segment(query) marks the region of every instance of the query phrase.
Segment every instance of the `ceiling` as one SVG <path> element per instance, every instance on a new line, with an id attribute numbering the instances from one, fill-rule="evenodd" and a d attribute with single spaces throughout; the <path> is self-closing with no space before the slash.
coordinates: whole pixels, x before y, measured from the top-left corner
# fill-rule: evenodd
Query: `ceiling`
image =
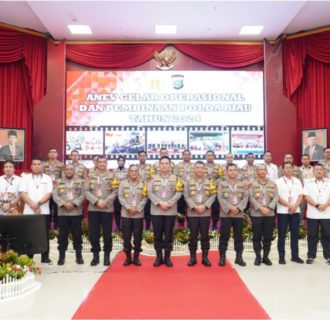
<path id="1" fill-rule="evenodd" d="M 330 22 L 330 1 L 172 1 L 125 1 L 0 1 L 0 22 L 22 27 L 49 34 L 56 39 L 79 40 L 113 40 L 126 41 L 133 40 L 137 41 L 150 40 L 227 40 L 242 41 L 275 40 L 282 34 L 288 34 L 328 26 Z M 71 35 L 67 27 L 68 24 L 88 24 L 93 31 L 93 35 Z M 156 35 L 153 28 L 157 24 L 177 24 L 177 35 Z M 239 35 L 239 30 L 244 25 L 263 25 L 264 29 L 260 35 Z"/>

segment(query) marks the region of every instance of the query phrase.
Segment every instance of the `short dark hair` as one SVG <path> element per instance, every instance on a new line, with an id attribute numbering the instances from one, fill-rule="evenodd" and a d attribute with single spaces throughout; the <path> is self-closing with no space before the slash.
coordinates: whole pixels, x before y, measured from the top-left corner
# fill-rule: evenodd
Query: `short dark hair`
<path id="1" fill-rule="evenodd" d="M 138 152 L 138 156 L 139 155 L 143 153 L 145 153 L 147 156 L 147 152 L 145 150 L 141 150 Z"/>
<path id="2" fill-rule="evenodd" d="M 39 162 L 43 163 L 43 160 L 41 158 L 37 157 L 32 157 L 31 162 L 32 165 L 33 161 L 41 161 Z"/>
<path id="3" fill-rule="evenodd" d="M 229 169 L 229 167 L 235 167 L 237 170 L 237 165 L 233 163 L 231 163 L 227 165 L 227 169 Z"/>
<path id="4" fill-rule="evenodd" d="M 53 147 L 48 149 L 48 153 L 53 150 L 55 150 L 57 153 L 57 149 Z"/>
<path id="5" fill-rule="evenodd" d="M 267 150 L 265 151 L 264 151 L 263 155 L 267 154 L 265 153 L 270 153 L 271 155 L 271 151 Z"/>
<path id="6" fill-rule="evenodd" d="M 171 164 L 171 159 L 167 156 L 162 156 L 159 160 L 159 162 L 163 160 L 163 159 L 167 159 Z"/>
<path id="7" fill-rule="evenodd" d="M 283 170 L 284 168 L 284 166 L 288 164 L 292 167 L 290 168 L 293 168 L 293 164 L 291 162 L 285 161 L 287 162 L 283 162 L 281 166 Z"/>
<path id="8" fill-rule="evenodd" d="M 314 168 L 318 167 L 318 166 L 323 168 L 324 170 L 324 165 L 320 163 L 316 163 L 314 166 Z"/>
<path id="9" fill-rule="evenodd" d="M 214 155 L 215 155 L 214 151 L 212 150 L 208 150 L 206 153 L 206 154 L 211 153 Z"/>
<path id="10" fill-rule="evenodd" d="M 8 137 L 11 136 L 16 136 L 17 138 L 17 131 L 16 130 L 12 130 L 12 129 L 8 131 Z"/>
<path id="11" fill-rule="evenodd" d="M 101 155 L 97 156 L 97 163 L 100 159 L 104 159 L 107 160 L 107 157 L 104 155 Z"/>
<path id="12" fill-rule="evenodd" d="M 254 156 L 255 155 L 251 152 L 250 152 L 246 154 L 245 158 L 246 158 L 250 155 Z"/>
<path id="13" fill-rule="evenodd" d="M 181 153 L 183 154 L 187 152 L 190 154 L 191 154 L 191 151 L 187 149 L 186 149 Z"/>
<path id="14" fill-rule="evenodd" d="M 74 153 L 78 153 L 79 155 L 79 151 L 75 149 L 71 151 L 71 155 Z"/>
<path id="15" fill-rule="evenodd" d="M 4 166 L 8 163 L 12 164 L 14 167 L 15 169 L 15 165 L 14 161 L 10 160 L 6 160 L 3 165 Z"/>
<path id="16" fill-rule="evenodd" d="M 199 160 L 195 162 L 195 165 L 200 164 L 205 165 L 203 161 Z"/>
<path id="17" fill-rule="evenodd" d="M 308 154 L 304 154 L 303 153 L 302 158 L 306 156 L 310 158 L 310 155 Z"/>

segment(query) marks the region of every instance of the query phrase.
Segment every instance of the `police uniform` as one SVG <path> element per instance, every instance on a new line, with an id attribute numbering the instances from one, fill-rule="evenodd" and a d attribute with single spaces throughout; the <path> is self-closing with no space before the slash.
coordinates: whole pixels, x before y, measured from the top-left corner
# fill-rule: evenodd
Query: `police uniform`
<path id="1" fill-rule="evenodd" d="M 243 236 L 242 238 L 243 224 L 244 210 L 246 207 L 248 199 L 248 194 L 246 184 L 240 181 L 228 179 L 224 181 L 221 181 L 218 186 L 218 198 L 220 205 L 220 218 L 221 222 L 219 246 L 220 258 L 219 265 L 221 266 L 225 265 L 226 252 L 228 247 L 228 243 L 230 236 L 231 227 L 233 227 L 234 235 L 234 248 L 236 252 L 236 258 L 235 263 L 245 266 L 242 256 L 243 250 Z M 233 207 L 238 209 L 238 213 L 235 215 L 230 214 Z"/>
<path id="2" fill-rule="evenodd" d="M 264 182 L 262 182 L 258 179 L 253 182 L 253 183 L 250 189 L 249 196 L 251 211 L 251 216 L 253 232 L 253 247 L 256 254 L 256 259 L 255 264 L 259 266 L 261 259 L 261 250 L 263 247 L 263 261 L 267 266 L 272 264 L 269 258 L 274 225 L 274 211 L 279 198 L 276 184 L 268 179 Z M 270 210 L 269 214 L 263 215 L 259 209 L 263 207 Z M 262 240 L 263 245 L 260 244 Z"/>
<path id="3" fill-rule="evenodd" d="M 119 186 L 118 197 L 120 202 L 122 206 L 121 208 L 122 228 L 124 243 L 124 251 L 126 254 L 127 260 L 126 258 L 125 265 L 132 263 L 131 257 L 131 253 L 132 249 L 131 240 L 133 234 L 134 240 L 133 242 L 134 246 L 134 257 L 133 262 L 137 265 L 141 265 L 138 259 L 139 253 L 143 250 L 141 249 L 143 226 L 144 210 L 147 200 L 147 189 L 146 182 L 139 180 L 135 182 L 128 180 L 123 180 Z M 131 208 L 136 208 L 137 212 L 133 215 L 131 215 L 128 210 Z"/>
<path id="4" fill-rule="evenodd" d="M 116 231 L 120 231 L 121 229 L 121 205 L 117 195 L 117 197 L 115 198 L 114 205 L 114 211 L 116 227 Z M 124 167 L 121 169 L 118 167 L 114 169 L 113 172 L 118 182 L 119 185 L 121 181 L 127 179 L 128 175 L 128 169 Z"/>
<path id="5" fill-rule="evenodd" d="M 214 162 L 210 163 L 206 162 L 204 170 L 204 173 L 205 177 L 212 181 L 215 185 L 217 187 L 220 180 L 223 176 L 224 175 L 224 171 L 222 167 Z M 219 220 L 220 208 L 219 202 L 217 197 L 215 197 L 215 199 L 212 205 L 211 210 L 212 224 L 212 228 L 213 230 L 217 230 L 217 225 Z"/>
<path id="6" fill-rule="evenodd" d="M 44 173 L 51 177 L 54 185 L 57 179 L 63 178 L 62 177 L 64 165 L 63 163 L 57 160 L 53 161 L 47 161 L 43 162 L 43 167 Z M 58 225 L 58 207 L 56 203 L 54 202 L 52 197 L 51 197 L 49 202 L 50 214 L 49 225 L 49 229 L 51 228 L 51 224 L 53 221 L 53 225 L 54 229 L 57 229 Z"/>
<path id="7" fill-rule="evenodd" d="M 114 201 L 117 196 L 118 190 L 118 182 L 114 174 L 108 171 L 104 172 L 98 172 L 96 174 L 92 174 L 86 185 L 85 192 L 85 197 L 89 202 L 88 211 L 89 231 L 92 248 L 91 250 L 94 255 L 92 262 L 94 261 L 93 266 L 99 263 L 99 253 L 101 249 L 100 244 L 100 228 L 102 225 L 102 230 L 104 245 L 104 262 L 109 264 L 109 256 L 112 249 L 112 223 L 114 207 Z M 98 200 L 103 200 L 107 203 L 106 207 L 102 209 L 97 206 Z"/>
<path id="8" fill-rule="evenodd" d="M 86 166 L 83 163 L 79 162 L 71 162 L 71 166 L 72 164 L 74 168 L 74 178 L 78 179 L 85 180 L 87 176 L 87 170 Z"/>
<path id="9" fill-rule="evenodd" d="M 191 161 L 187 163 L 183 161 L 177 164 L 174 169 L 174 173 L 180 180 L 183 185 L 184 185 L 188 182 L 190 178 L 194 173 L 194 165 Z M 183 215 L 186 215 L 187 208 L 186 203 L 184 199 L 184 196 L 182 195 L 177 204 L 177 212 Z M 182 226 L 184 223 L 183 221 Z"/>
<path id="10" fill-rule="evenodd" d="M 173 248 L 173 228 L 174 228 L 177 211 L 177 202 L 182 194 L 182 184 L 178 178 L 175 175 L 171 174 L 169 176 L 163 177 L 155 174 L 148 184 L 148 196 L 151 201 L 151 213 L 154 230 L 155 238 L 154 246 L 157 254 L 157 258 L 161 264 L 163 262 L 162 253 L 162 249 L 165 249 L 165 263 L 169 261 L 171 252 Z M 160 202 L 166 202 L 170 207 L 166 210 L 162 210 L 159 206 Z"/>
<path id="11" fill-rule="evenodd" d="M 64 178 L 57 180 L 56 186 L 53 190 L 53 198 L 59 208 L 58 213 L 59 234 L 58 237 L 58 249 L 60 255 L 58 264 L 64 264 L 65 254 L 68 244 L 68 236 L 71 229 L 73 239 L 73 245 L 76 252 L 76 263 L 82 264 L 83 262 L 81 253 L 82 249 L 82 231 L 81 227 L 82 219 L 82 204 L 85 198 L 84 193 L 84 184 L 82 180 L 74 178 L 68 179 L 64 177 Z M 68 202 L 74 205 L 74 209 L 68 211 L 63 205 Z"/>
<path id="12" fill-rule="evenodd" d="M 255 180 L 257 176 L 256 175 L 257 166 L 256 165 L 252 165 L 252 166 L 245 164 L 241 169 L 240 177 L 242 181 L 245 181 L 249 183 L 250 184 Z"/>
<path id="13" fill-rule="evenodd" d="M 190 232 L 189 241 L 189 247 L 191 259 L 188 265 L 192 265 L 196 264 L 196 256 L 198 236 L 200 232 L 201 237 L 202 261 L 204 265 L 209 266 L 211 265 L 208 259 L 208 252 L 210 248 L 209 235 L 208 236 L 209 230 L 211 210 L 210 209 L 216 197 L 216 187 L 212 180 L 205 178 L 199 180 L 196 178 L 191 178 L 184 186 L 184 197 L 188 207 L 187 213 Z M 205 206 L 205 210 L 202 214 L 197 213 L 196 208 L 199 206 Z"/>
<path id="14" fill-rule="evenodd" d="M 139 163 L 137 166 L 139 171 L 140 179 L 143 181 L 148 182 L 150 178 L 154 175 L 154 167 L 148 164 L 145 164 L 143 165 Z M 150 209 L 151 203 L 150 199 L 147 199 L 147 202 L 144 209 L 145 216 L 146 230 L 149 230 L 150 228 L 151 222 L 151 218 Z"/>

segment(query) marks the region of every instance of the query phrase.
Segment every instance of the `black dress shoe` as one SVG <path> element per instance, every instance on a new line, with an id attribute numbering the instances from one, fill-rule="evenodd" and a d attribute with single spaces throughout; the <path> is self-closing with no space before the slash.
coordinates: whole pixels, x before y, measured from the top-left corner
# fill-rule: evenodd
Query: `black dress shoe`
<path id="1" fill-rule="evenodd" d="M 57 263 L 57 265 L 64 265 L 65 261 L 65 259 L 61 257 L 61 259 L 60 257 Z"/>
<path id="2" fill-rule="evenodd" d="M 262 263 L 263 263 L 268 266 L 271 266 L 272 264 L 271 260 L 267 257 L 264 257 L 262 261 Z"/>
<path id="3" fill-rule="evenodd" d="M 314 259 L 312 258 L 307 258 L 306 263 L 307 264 L 313 264 L 314 263 Z"/>
<path id="4" fill-rule="evenodd" d="M 292 256 L 291 261 L 297 263 L 302 264 L 305 262 L 299 257 L 293 257 Z"/>
<path id="5" fill-rule="evenodd" d="M 42 263 L 52 264 L 52 260 L 51 260 L 47 257 L 48 258 L 44 258 L 41 260 L 41 264 Z"/>
<path id="6" fill-rule="evenodd" d="M 77 254 L 76 257 L 76 258 L 75 262 L 80 265 L 84 264 L 84 261 L 81 254 Z"/>
<path id="7" fill-rule="evenodd" d="M 259 266 L 261 265 L 261 257 L 256 257 L 254 263 L 254 265 Z"/>
<path id="8" fill-rule="evenodd" d="M 94 253 L 93 256 L 93 258 L 90 264 L 91 266 L 95 266 L 99 264 L 99 255 L 98 253 Z"/>
<path id="9" fill-rule="evenodd" d="M 279 260 L 279 264 L 284 264 L 282 265 L 286 264 L 285 258 L 284 257 L 280 257 Z"/>
<path id="10" fill-rule="evenodd" d="M 158 267 L 164 263 L 162 256 L 163 255 L 157 255 L 157 257 L 154 263 L 153 264 L 154 267 Z"/>
<path id="11" fill-rule="evenodd" d="M 196 255 L 192 255 L 190 258 L 190 259 L 187 264 L 189 266 L 193 266 L 197 264 L 197 262 Z"/>
<path id="12" fill-rule="evenodd" d="M 225 266 L 226 262 L 226 256 L 224 255 L 220 255 L 220 259 L 218 265 L 222 267 Z"/>

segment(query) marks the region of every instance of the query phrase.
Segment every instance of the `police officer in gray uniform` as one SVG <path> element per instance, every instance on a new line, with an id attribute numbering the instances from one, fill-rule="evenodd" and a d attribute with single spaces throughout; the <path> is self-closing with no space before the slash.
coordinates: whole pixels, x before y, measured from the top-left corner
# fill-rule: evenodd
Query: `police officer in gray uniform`
<path id="1" fill-rule="evenodd" d="M 99 253 L 101 249 L 100 244 L 100 230 L 102 225 L 103 240 L 104 242 L 104 265 L 106 266 L 110 265 L 110 253 L 112 249 L 112 223 L 114 208 L 114 201 L 118 192 L 118 182 L 114 174 L 107 170 L 107 159 L 103 156 L 99 156 L 97 160 L 97 170 L 91 174 L 86 186 L 85 193 L 86 198 L 89 202 L 88 211 L 88 217 L 90 238 L 92 247 L 93 257 L 91 262 L 91 266 L 96 266 L 99 262 Z"/>
<path id="2" fill-rule="evenodd" d="M 197 262 L 196 256 L 198 236 L 200 232 L 201 237 L 202 259 L 202 264 L 209 267 L 211 264 L 208 258 L 208 252 L 210 248 L 209 235 L 208 236 L 209 230 L 211 210 L 210 209 L 216 197 L 216 187 L 212 181 L 204 177 L 205 164 L 201 161 L 195 162 L 194 174 L 184 186 L 184 197 L 188 207 L 187 215 L 188 217 L 188 223 L 190 230 L 189 242 L 190 258 L 187 266 L 194 266 Z"/>
<path id="3" fill-rule="evenodd" d="M 68 236 L 71 229 L 73 239 L 73 245 L 76 252 L 76 264 L 84 264 L 81 252 L 82 250 L 82 231 L 81 227 L 82 219 L 82 204 L 85 198 L 84 193 L 83 180 L 74 178 L 74 166 L 71 164 L 67 164 L 64 169 L 64 176 L 62 179 L 58 179 L 55 187 L 53 190 L 53 198 L 59 209 L 58 214 L 59 231 L 58 240 L 58 244 L 59 256 L 58 265 L 63 265 L 65 262 L 65 254 L 68 244 Z"/>
<path id="4" fill-rule="evenodd" d="M 170 259 L 171 252 L 173 248 L 173 228 L 174 228 L 177 211 L 177 202 L 182 194 L 182 184 L 174 174 L 171 174 L 171 161 L 169 157 L 165 156 L 160 159 L 159 163 L 160 173 L 153 176 L 153 177 L 148 184 L 148 196 L 151 201 L 151 212 L 154 229 L 155 239 L 155 248 L 157 256 L 153 266 L 157 267 L 164 263 L 167 267 L 172 267 L 173 263 Z M 162 249 L 165 249 L 165 255 L 163 260 Z"/>
<path id="5" fill-rule="evenodd" d="M 250 188 L 249 197 L 251 208 L 251 216 L 253 231 L 253 246 L 256 256 L 254 264 L 259 265 L 262 263 L 269 266 L 273 264 L 269 258 L 274 225 L 274 210 L 278 201 L 278 192 L 276 184 L 267 178 L 267 168 L 265 164 L 259 164 L 257 170 L 257 179 L 252 184 Z M 261 250 L 263 247 L 263 258 L 261 261 Z M 261 240 L 263 244 L 261 247 Z"/>
<path id="6" fill-rule="evenodd" d="M 141 263 L 139 259 L 139 253 L 143 250 L 141 249 L 143 226 L 144 210 L 147 200 L 147 192 L 146 183 L 139 178 L 138 165 L 131 165 L 128 169 L 128 179 L 121 182 L 119 186 L 118 197 L 121 204 L 122 229 L 124 242 L 124 251 L 126 255 L 126 259 L 123 266 L 128 266 L 133 262 L 136 266 L 141 266 Z M 131 240 L 132 234 L 134 238 L 134 257 L 132 262 L 131 253 L 132 249 Z"/>
<path id="7" fill-rule="evenodd" d="M 236 252 L 236 256 L 235 263 L 241 266 L 247 266 L 242 257 L 243 249 L 243 239 L 242 235 L 244 210 L 246 207 L 248 199 L 248 195 L 246 183 L 238 180 L 238 169 L 236 165 L 232 163 L 227 165 L 227 175 L 226 180 L 220 182 L 218 186 L 218 197 L 220 205 L 220 217 L 221 223 L 220 234 L 219 249 L 220 255 L 219 266 L 224 266 L 225 264 L 226 254 L 231 227 L 233 227 L 234 233 L 234 248 Z"/>

